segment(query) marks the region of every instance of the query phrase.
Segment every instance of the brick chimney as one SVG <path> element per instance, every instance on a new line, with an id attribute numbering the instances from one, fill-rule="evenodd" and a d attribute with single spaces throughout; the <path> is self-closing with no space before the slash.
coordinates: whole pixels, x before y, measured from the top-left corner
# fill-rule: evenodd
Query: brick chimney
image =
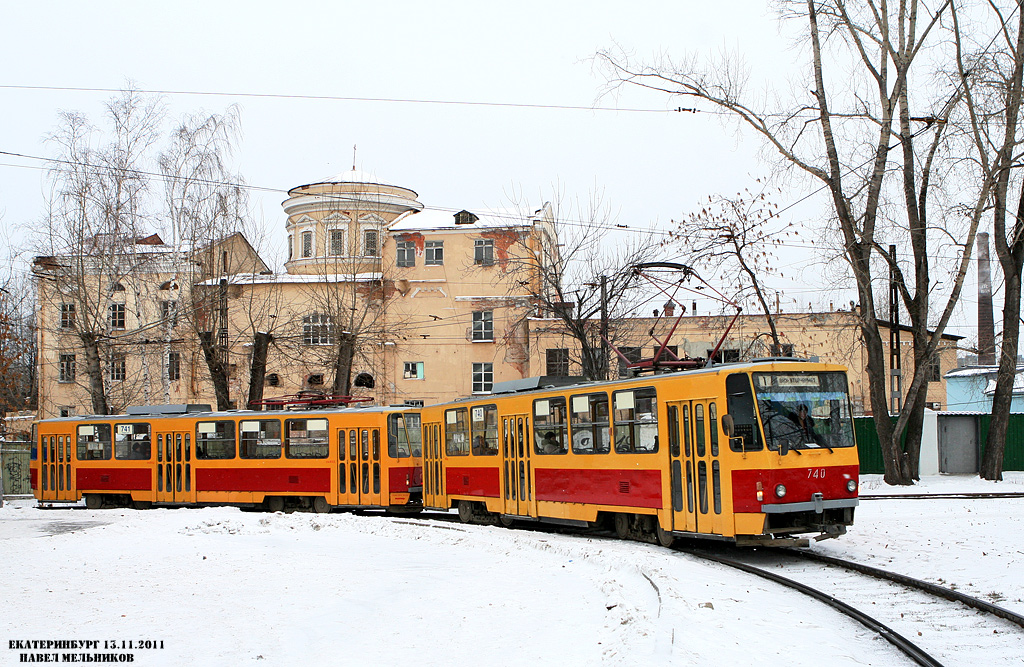
<path id="1" fill-rule="evenodd" d="M 995 365 L 995 344 L 991 281 L 989 247 L 989 234 L 982 232 L 977 235 L 978 267 L 978 365 Z"/>

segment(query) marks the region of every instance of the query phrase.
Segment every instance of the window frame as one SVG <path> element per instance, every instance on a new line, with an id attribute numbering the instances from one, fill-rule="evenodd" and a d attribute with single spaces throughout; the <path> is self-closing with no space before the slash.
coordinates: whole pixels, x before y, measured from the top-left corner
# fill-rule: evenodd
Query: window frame
<path id="1" fill-rule="evenodd" d="M 494 266 L 494 239 L 474 239 L 474 264 L 480 266 Z"/>
<path id="2" fill-rule="evenodd" d="M 195 441 L 196 447 L 196 458 L 206 460 L 234 460 L 238 452 L 235 422 L 231 420 L 215 420 L 213 421 L 200 421 L 196 423 Z M 205 430 L 207 424 L 214 424 L 214 431 L 200 430 L 202 426 Z M 208 434 L 220 435 L 219 438 L 201 437 Z M 226 426 L 230 429 L 217 430 L 222 426 Z M 230 443 L 230 451 L 229 453 L 225 443 Z M 217 446 L 211 450 L 211 445 Z M 230 434 L 225 432 L 230 430 Z"/>
<path id="3" fill-rule="evenodd" d="M 403 362 L 403 379 L 412 380 L 421 380 L 425 379 L 424 368 L 424 362 L 420 361 Z"/>
<path id="4" fill-rule="evenodd" d="M 469 456 L 470 452 L 469 428 L 469 417 L 468 408 L 463 407 L 448 409 L 444 411 L 445 421 L 444 425 L 445 445 L 446 456 Z"/>
<path id="5" fill-rule="evenodd" d="M 494 342 L 494 325 L 493 310 L 479 310 L 472 313 L 472 342 Z"/>
<path id="6" fill-rule="evenodd" d="M 333 257 L 343 257 L 347 255 L 347 249 L 345 241 L 346 229 L 335 227 L 327 230 L 327 255 Z M 340 252 L 335 251 L 340 248 Z M 340 237 L 340 242 L 336 243 L 339 239 Z"/>
<path id="7" fill-rule="evenodd" d="M 490 394 L 493 390 L 493 362 L 473 362 L 472 389 L 472 394 Z"/>
<path id="8" fill-rule="evenodd" d="M 76 457 L 78 461 L 110 460 L 112 456 L 112 432 L 110 423 L 94 423 L 92 424 L 80 424 L 76 430 Z M 95 431 L 106 429 L 106 440 L 101 439 L 101 435 Z M 87 429 L 92 429 L 92 433 L 85 433 L 86 437 L 95 438 L 83 440 L 83 431 Z M 99 446 L 90 446 L 95 442 Z"/>
<path id="9" fill-rule="evenodd" d="M 415 267 L 415 259 L 416 249 L 414 241 L 403 240 L 405 241 L 396 241 L 396 267 L 407 268 Z"/>
<path id="10" fill-rule="evenodd" d="M 498 456 L 498 434 L 499 434 L 497 405 L 493 403 L 474 406 L 470 407 L 470 432 L 471 452 L 473 456 Z M 481 439 L 479 444 L 477 438 Z"/>
<path id="11" fill-rule="evenodd" d="M 569 369 L 570 365 L 569 352 L 568 348 L 548 348 L 546 351 L 546 358 L 545 371 L 547 376 L 560 377 L 570 377 Z M 553 367 L 558 371 L 565 371 L 563 372 L 552 372 Z M 553 360 L 553 356 L 560 357 Z"/>
<path id="12" fill-rule="evenodd" d="M 152 456 L 152 432 L 151 425 L 147 422 L 135 422 L 114 424 L 113 436 L 114 440 L 114 460 L 150 460 Z M 145 435 L 145 437 L 136 439 L 136 435 Z M 122 436 L 131 436 L 123 439 Z"/>
<path id="13" fill-rule="evenodd" d="M 657 390 L 652 386 L 642 386 L 612 392 L 611 406 L 614 447 L 617 454 L 653 454 L 658 452 L 660 446 L 658 434 L 659 417 L 658 413 Z M 637 404 L 640 400 L 652 402 L 650 412 L 640 413 Z M 644 436 L 650 433 L 649 426 L 653 426 L 653 440 L 647 445 Z M 653 414 L 653 421 L 638 419 L 640 414 Z M 632 413 L 627 417 L 618 416 L 619 411 Z M 632 395 L 628 402 L 624 397 L 628 394 Z M 623 399 L 621 408 L 619 400 L 620 395 Z"/>
<path id="14" fill-rule="evenodd" d="M 238 422 L 239 444 L 238 450 L 239 458 L 245 459 L 268 460 L 277 460 L 282 458 L 283 440 L 282 424 L 280 419 L 245 419 Z M 276 438 L 268 430 L 264 430 L 264 425 L 276 425 Z M 258 426 L 256 430 L 248 429 L 244 427 L 255 422 Z M 259 433 L 259 436 L 246 438 L 244 433 Z M 276 456 L 270 454 L 276 450 Z M 269 448 L 264 451 L 258 448 Z M 265 443 L 270 440 L 270 444 Z M 276 444 L 272 441 L 276 440 Z"/>
<path id="15" fill-rule="evenodd" d="M 301 258 L 304 259 L 315 257 L 315 238 L 313 230 L 303 230 L 300 235 L 300 250 Z"/>
<path id="16" fill-rule="evenodd" d="M 108 308 L 108 323 L 111 330 L 122 330 L 126 329 L 126 307 L 124 303 L 111 303 Z"/>
<path id="17" fill-rule="evenodd" d="M 378 229 L 372 228 L 367 228 L 362 230 L 362 253 L 363 257 L 368 257 L 379 258 L 381 255 L 380 233 Z M 372 236 L 373 240 L 372 247 L 367 240 Z"/>
<path id="18" fill-rule="evenodd" d="M 77 322 L 76 303 L 60 303 L 60 328 L 64 330 L 71 330 L 75 329 Z"/>
<path id="19" fill-rule="evenodd" d="M 612 439 L 610 401 L 608 392 L 591 392 L 583 394 L 574 394 L 569 397 L 569 415 L 570 439 L 573 453 L 584 455 L 606 454 L 610 453 Z M 599 414 L 595 415 L 595 407 L 604 404 L 604 421 L 598 420 Z M 577 410 L 578 398 L 586 401 L 586 412 Z M 585 435 L 591 435 L 591 447 L 580 446 Z M 578 419 L 576 415 L 586 415 L 587 419 Z M 603 398 L 603 402 L 594 400 Z M 600 433 L 604 438 L 597 437 Z"/>
<path id="20" fill-rule="evenodd" d="M 552 396 L 533 400 L 532 406 L 534 439 L 534 453 L 538 455 L 563 455 L 568 453 L 569 431 L 568 402 L 564 396 Z M 554 435 L 558 449 L 554 451 L 544 451 L 544 442 L 549 434 Z"/>
<path id="21" fill-rule="evenodd" d="M 180 381 L 181 377 L 181 353 L 177 351 L 169 351 L 165 360 L 167 367 L 167 377 L 169 381 Z"/>
<path id="22" fill-rule="evenodd" d="M 58 382 L 63 383 L 70 383 L 76 381 L 76 353 L 58 353 Z"/>
<path id="23" fill-rule="evenodd" d="M 444 240 L 436 240 L 434 241 L 426 241 L 424 251 L 424 266 L 444 266 Z"/>
<path id="24" fill-rule="evenodd" d="M 322 346 L 334 344 L 334 324 L 332 316 L 316 312 L 302 317 L 302 341 L 304 346 Z"/>
<path id="25" fill-rule="evenodd" d="M 295 460 L 325 459 L 329 457 L 330 443 L 330 431 L 327 417 L 303 417 L 301 418 L 288 418 L 284 420 L 283 444 L 284 458 Z M 298 424 L 303 421 L 304 430 L 297 430 L 293 432 L 292 427 Z M 304 433 L 307 435 L 297 436 L 292 433 Z M 322 433 L 322 436 L 315 436 L 311 433 Z M 323 426 L 314 430 L 311 426 Z M 293 442 L 293 440 L 303 440 L 306 442 Z"/>

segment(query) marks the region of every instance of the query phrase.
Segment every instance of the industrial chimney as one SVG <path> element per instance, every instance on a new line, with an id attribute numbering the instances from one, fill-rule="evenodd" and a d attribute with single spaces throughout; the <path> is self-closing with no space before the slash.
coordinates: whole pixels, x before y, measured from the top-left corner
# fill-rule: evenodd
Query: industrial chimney
<path id="1" fill-rule="evenodd" d="M 978 267 L 978 365 L 995 365 L 995 343 L 989 249 L 989 234 L 982 232 L 977 235 Z"/>

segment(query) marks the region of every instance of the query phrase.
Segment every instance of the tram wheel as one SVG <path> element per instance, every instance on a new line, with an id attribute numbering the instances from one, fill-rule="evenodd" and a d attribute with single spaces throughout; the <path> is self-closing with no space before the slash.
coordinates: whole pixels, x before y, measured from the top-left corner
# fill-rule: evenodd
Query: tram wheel
<path id="1" fill-rule="evenodd" d="M 268 512 L 279 512 L 284 510 L 284 498 L 280 497 L 270 496 L 270 497 L 265 498 L 264 504 Z"/>
<path id="2" fill-rule="evenodd" d="M 152 508 L 152 501 L 132 501 L 132 506 L 137 510 L 148 510 Z"/>
<path id="3" fill-rule="evenodd" d="M 499 515 L 498 519 L 501 525 L 507 528 L 512 527 L 515 521 L 513 517 L 506 515 Z"/>
<path id="4" fill-rule="evenodd" d="M 675 540 L 675 538 L 669 531 L 665 531 L 658 522 L 656 529 L 656 536 L 659 544 L 664 547 L 671 547 Z"/>
<path id="5" fill-rule="evenodd" d="M 458 515 L 461 522 L 466 523 L 471 523 L 473 516 L 473 509 L 471 501 L 460 500 L 458 506 Z"/>
<path id="6" fill-rule="evenodd" d="M 97 510 L 102 508 L 104 504 L 104 500 L 102 495 L 94 494 L 87 494 L 85 497 L 85 503 L 87 508 L 93 510 Z"/>
<path id="7" fill-rule="evenodd" d="M 315 513 L 326 513 L 330 512 L 331 507 L 330 506 L 325 498 L 321 496 L 313 497 L 312 504 L 312 508 Z"/>
<path id="8" fill-rule="evenodd" d="M 630 526 L 630 515 L 618 513 L 614 515 L 614 526 L 617 537 L 624 540 L 629 539 L 631 535 Z"/>

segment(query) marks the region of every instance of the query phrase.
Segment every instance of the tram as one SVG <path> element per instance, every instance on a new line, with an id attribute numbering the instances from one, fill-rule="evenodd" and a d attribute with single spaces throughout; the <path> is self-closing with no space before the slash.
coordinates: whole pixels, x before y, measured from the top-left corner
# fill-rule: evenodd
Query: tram
<path id="1" fill-rule="evenodd" d="M 851 524 L 858 501 L 859 469 L 845 367 L 797 360 L 771 359 L 609 381 L 550 386 L 543 378 L 530 388 L 510 383 L 495 385 L 495 393 L 428 407 L 422 410 L 424 456 L 423 485 L 424 507 L 444 510 L 455 508 L 465 522 L 545 521 L 572 525 L 613 527 L 618 536 L 670 544 L 678 537 L 721 538 L 741 545 L 802 543 L 842 535 Z"/>
<path id="2" fill-rule="evenodd" d="M 235 505 L 275 511 L 290 508 L 305 508 L 324 513 L 333 508 L 381 508 L 400 511 L 418 511 L 421 507 L 421 434 L 419 410 L 397 407 L 359 407 L 296 411 L 291 410 L 211 412 L 208 406 L 170 405 L 132 408 L 124 415 L 55 418 L 36 423 L 34 440 L 38 446 L 31 464 L 31 483 L 38 501 L 52 503 L 85 501 L 88 507 L 123 506 L 146 508 L 156 505 Z"/>

